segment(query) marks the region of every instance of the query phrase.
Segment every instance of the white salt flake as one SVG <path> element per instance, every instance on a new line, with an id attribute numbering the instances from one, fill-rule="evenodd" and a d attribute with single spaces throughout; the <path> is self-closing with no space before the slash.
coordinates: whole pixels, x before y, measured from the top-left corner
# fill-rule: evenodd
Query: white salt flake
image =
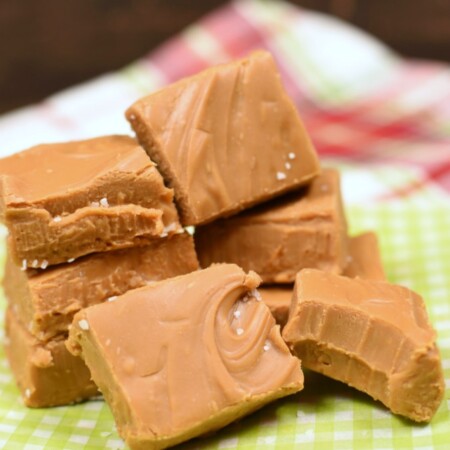
<path id="1" fill-rule="evenodd" d="M 69 258 L 67 261 L 67 263 L 71 263 L 75 261 L 75 258 Z"/>
<path id="2" fill-rule="evenodd" d="M 233 316 L 236 318 L 239 318 L 241 316 L 241 312 L 238 310 L 237 310 L 233 312 Z"/>
<path id="3" fill-rule="evenodd" d="M 296 158 L 296 154 L 294 152 L 290 152 L 288 153 L 288 157 L 290 160 L 294 160 Z"/>
<path id="4" fill-rule="evenodd" d="M 60 222 L 62 220 L 61 216 L 55 216 L 53 219 L 54 222 Z"/>
<path id="5" fill-rule="evenodd" d="M 91 207 L 100 207 L 100 203 L 98 202 L 91 202 Z"/>
<path id="6" fill-rule="evenodd" d="M 25 391 L 25 396 L 28 398 L 30 398 L 31 394 L 31 390 L 27 388 Z"/>
<path id="7" fill-rule="evenodd" d="M 282 180 L 286 179 L 286 174 L 283 172 L 278 171 L 276 174 L 277 181 L 278 180 Z"/>
<path id="8" fill-rule="evenodd" d="M 193 226 L 187 226 L 185 229 L 188 234 L 193 235 L 195 231 L 195 227 Z"/>
<path id="9" fill-rule="evenodd" d="M 80 319 L 82 320 L 78 321 L 78 324 L 81 329 L 85 331 L 89 330 L 89 324 L 87 320 L 85 319 Z"/>
<path id="10" fill-rule="evenodd" d="M 110 206 L 109 205 L 108 201 L 106 197 L 105 197 L 100 200 L 100 204 L 101 206 L 106 208 Z"/>
<path id="11" fill-rule="evenodd" d="M 108 302 L 112 302 L 116 300 L 117 298 L 117 296 L 112 296 L 108 298 L 107 299 Z"/>
<path id="12" fill-rule="evenodd" d="M 42 270 L 43 269 L 46 269 L 48 266 L 48 262 L 47 260 L 43 260 L 40 266 Z"/>
<path id="13" fill-rule="evenodd" d="M 270 342 L 268 341 L 266 341 L 263 347 L 263 349 L 266 353 L 271 347 Z"/>
<path id="14" fill-rule="evenodd" d="M 26 271 L 27 267 L 27 260 L 25 259 L 23 259 L 22 262 L 21 270 L 24 271 Z"/>
<path id="15" fill-rule="evenodd" d="M 253 289 L 250 291 L 250 295 L 256 299 L 256 301 L 261 301 L 262 299 L 261 295 L 257 289 Z"/>
<path id="16" fill-rule="evenodd" d="M 244 332 L 243 328 L 237 328 L 236 331 L 237 335 L 242 335 Z"/>
<path id="17" fill-rule="evenodd" d="M 136 120 L 136 118 L 135 114 L 130 114 L 129 117 L 130 120 L 132 121 Z"/>
<path id="18" fill-rule="evenodd" d="M 31 266 L 34 268 L 38 268 L 39 266 L 39 262 L 36 258 L 34 261 L 33 259 Z"/>
<path id="19" fill-rule="evenodd" d="M 287 162 L 285 164 L 285 168 L 288 170 L 290 170 L 292 166 L 291 163 Z"/>

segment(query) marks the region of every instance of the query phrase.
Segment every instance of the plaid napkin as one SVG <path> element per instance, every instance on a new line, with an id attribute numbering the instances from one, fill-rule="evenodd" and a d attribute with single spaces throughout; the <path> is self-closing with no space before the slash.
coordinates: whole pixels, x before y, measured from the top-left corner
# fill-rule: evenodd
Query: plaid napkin
<path id="1" fill-rule="evenodd" d="M 442 63 L 404 60 L 368 35 L 328 16 L 309 12 L 280 1 L 243 0 L 226 5 L 132 65 L 56 95 L 37 105 L 0 117 L 1 156 L 44 142 L 53 142 L 131 131 L 122 113 L 134 100 L 159 87 L 211 65 L 248 54 L 252 49 L 267 48 L 277 59 L 286 86 L 297 106 L 325 165 L 334 165 L 342 170 L 344 197 L 352 233 L 374 228 L 379 234 L 387 276 L 393 282 L 408 286 L 424 296 L 431 319 L 438 332 L 447 388 L 445 399 L 430 425 L 415 425 L 390 414 L 383 406 L 349 387 L 316 374 L 306 373 L 305 391 L 273 404 L 210 437 L 193 441 L 182 448 L 247 449 L 450 448 L 450 103 L 450 68 Z M 23 407 L 3 354 L 0 349 L 0 449 L 76 449 L 125 448 L 116 432 L 111 414 L 102 400 L 80 405 L 43 410 L 30 410 Z"/>

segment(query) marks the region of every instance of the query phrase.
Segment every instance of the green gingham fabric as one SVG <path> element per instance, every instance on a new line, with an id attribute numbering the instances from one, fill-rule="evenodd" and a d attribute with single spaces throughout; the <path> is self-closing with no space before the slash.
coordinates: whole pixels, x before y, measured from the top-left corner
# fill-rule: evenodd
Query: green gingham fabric
<path id="1" fill-rule="evenodd" d="M 445 65 L 429 62 L 409 62 L 400 58 L 374 39 L 332 18 L 302 10 L 280 1 L 241 0 L 229 4 L 186 30 L 163 46 L 125 69 L 102 77 L 54 96 L 40 104 L 0 117 L 0 157 L 38 143 L 78 139 L 104 134 L 130 132 L 122 113 L 134 100 L 159 87 L 214 63 L 241 56 L 256 48 L 267 48 L 275 55 L 287 89 L 299 109 L 324 165 L 341 168 L 343 191 L 351 233 L 372 229 L 378 232 L 385 267 L 389 281 L 411 287 L 425 298 L 432 324 L 437 328 L 446 382 L 445 397 L 436 415 L 429 425 L 417 425 L 391 414 L 381 405 L 362 393 L 320 375 L 306 372 L 304 391 L 273 404 L 209 437 L 194 440 L 179 447 L 190 449 L 414 449 L 450 448 L 450 107 L 450 69 Z M 74 406 L 35 410 L 24 408 L 3 353 L 0 347 L 0 449 L 115 449 L 126 448 L 115 429 L 111 412 L 101 399 Z M 0 318 L 2 322 L 5 300 L 0 298 Z M 4 260 L 4 247 L 0 245 L 0 257 Z"/>
<path id="2" fill-rule="evenodd" d="M 367 396 L 340 383 L 310 372 L 305 373 L 305 389 L 298 394 L 279 401 L 207 438 L 197 439 L 181 447 L 189 449 L 345 449 L 409 449 L 450 448 L 450 277 L 450 214 L 442 208 L 430 205 L 420 207 L 401 204 L 355 207 L 347 211 L 352 233 L 373 228 L 379 234 L 383 259 L 389 280 L 409 287 L 421 293 L 426 301 L 431 320 L 438 332 L 438 342 L 443 360 L 447 389 L 445 398 L 430 425 L 417 425 L 389 413 L 387 409 Z M 103 401 L 97 400 L 74 406 L 35 410 L 25 408 L 10 373 L 2 350 L 0 354 L 0 447 L 8 449 L 116 449 L 125 448 L 116 431 L 111 413 Z"/>

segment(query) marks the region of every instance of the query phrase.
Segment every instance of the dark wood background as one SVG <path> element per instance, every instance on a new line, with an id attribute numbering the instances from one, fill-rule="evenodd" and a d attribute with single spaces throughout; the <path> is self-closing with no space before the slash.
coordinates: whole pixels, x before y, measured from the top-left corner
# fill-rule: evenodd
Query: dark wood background
<path id="1" fill-rule="evenodd" d="M 37 101 L 63 88 L 83 81 L 107 71 L 119 68 L 141 56 L 206 13 L 226 2 L 219 0 L 19 0 L 0 0 L 0 113 Z M 400 53 L 411 57 L 428 58 L 450 61 L 450 0 L 297 0 L 292 2 L 315 10 L 333 14 L 355 24 L 381 39 Z"/>

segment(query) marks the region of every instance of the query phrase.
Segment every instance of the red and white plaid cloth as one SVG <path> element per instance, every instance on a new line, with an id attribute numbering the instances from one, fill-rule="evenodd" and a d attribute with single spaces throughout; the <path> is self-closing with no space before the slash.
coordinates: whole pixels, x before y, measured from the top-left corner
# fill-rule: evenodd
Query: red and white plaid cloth
<path id="1" fill-rule="evenodd" d="M 272 52 L 278 62 L 287 90 L 294 100 L 324 162 L 339 166 L 344 172 L 344 196 L 349 203 L 376 201 L 405 201 L 421 204 L 431 201 L 450 203 L 450 71 L 447 65 L 434 62 L 404 60 L 366 34 L 334 18 L 300 9 L 284 2 L 244 0 L 231 3 L 209 15 L 140 60 L 121 71 L 104 76 L 56 95 L 37 105 L 0 117 L 1 156 L 44 142 L 53 142 L 113 133 L 131 133 L 122 113 L 133 101 L 149 92 L 214 64 L 246 55 L 254 49 L 265 48 Z"/>

